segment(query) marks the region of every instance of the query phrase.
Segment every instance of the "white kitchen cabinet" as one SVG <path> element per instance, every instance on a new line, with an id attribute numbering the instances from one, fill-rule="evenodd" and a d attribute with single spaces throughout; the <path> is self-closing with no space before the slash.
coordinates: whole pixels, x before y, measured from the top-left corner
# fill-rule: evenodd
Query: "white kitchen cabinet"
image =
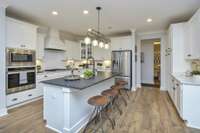
<path id="1" fill-rule="evenodd" d="M 37 26 L 24 22 L 7 17 L 6 22 L 6 42 L 7 47 L 14 48 L 32 49 L 34 50 L 36 49 L 37 33 Z"/>
<path id="2" fill-rule="evenodd" d="M 108 49 L 98 47 L 94 47 L 93 50 L 93 56 L 95 59 L 96 60 L 110 60 L 111 58 L 111 49 L 110 48 Z"/>
<path id="3" fill-rule="evenodd" d="M 112 52 L 114 50 L 132 50 L 133 48 L 133 44 L 131 36 L 127 36 L 123 37 L 115 37 L 111 38 L 111 48 Z"/>
<path id="4" fill-rule="evenodd" d="M 70 59 L 80 60 L 80 55 L 81 57 L 80 52 L 80 43 L 78 42 L 73 41 L 65 40 L 65 44 L 66 56 L 69 60 Z"/>
<path id="5" fill-rule="evenodd" d="M 185 121 L 186 121 L 186 124 L 191 127 L 200 128 L 200 121 L 199 114 L 200 110 L 199 106 L 200 96 L 199 98 L 200 90 L 200 86 L 197 85 L 187 84 L 182 83 L 176 79 L 177 78 L 172 77 L 173 88 L 168 90 L 170 96 L 172 101 L 173 102 L 180 117 Z"/>
<path id="6" fill-rule="evenodd" d="M 188 70 L 190 70 L 190 64 L 186 61 L 184 57 L 185 53 L 184 51 L 185 49 L 185 29 L 186 23 L 179 23 L 175 24 L 171 24 L 168 32 L 169 40 L 169 53 L 170 55 L 167 54 L 166 56 L 170 56 L 171 60 L 170 65 L 171 65 L 170 72 L 169 74 L 174 73 L 184 72 Z"/>
<path id="7" fill-rule="evenodd" d="M 185 46 L 185 58 L 188 59 L 200 59 L 200 44 L 199 46 L 200 39 L 199 34 L 200 36 L 200 10 L 198 10 L 196 14 L 190 19 L 185 28 L 186 28 L 185 33 L 185 37 L 186 41 Z"/>
<path id="8" fill-rule="evenodd" d="M 44 51 L 45 39 L 46 35 L 41 33 L 37 33 L 37 38 L 36 51 L 36 57 L 37 59 L 41 59 L 42 60 L 44 56 Z"/>
<path id="9" fill-rule="evenodd" d="M 42 96 L 43 92 L 43 90 L 41 89 L 33 89 L 25 91 L 12 94 L 8 95 L 7 96 L 7 107 L 13 106 L 19 104 L 20 104 L 27 101 L 37 98 L 41 96 Z"/>

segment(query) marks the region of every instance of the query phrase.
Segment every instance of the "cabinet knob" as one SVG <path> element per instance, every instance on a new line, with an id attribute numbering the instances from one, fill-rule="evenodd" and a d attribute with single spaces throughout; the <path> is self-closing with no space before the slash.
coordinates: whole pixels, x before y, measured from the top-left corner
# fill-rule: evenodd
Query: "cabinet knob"
<path id="1" fill-rule="evenodd" d="M 189 57 L 191 57 L 191 54 L 186 55 Z"/>
<path id="2" fill-rule="evenodd" d="M 177 88 L 173 87 L 173 91 L 174 90 Z"/>
<path id="3" fill-rule="evenodd" d="M 33 94 L 29 94 L 28 97 L 31 97 L 32 95 Z"/>

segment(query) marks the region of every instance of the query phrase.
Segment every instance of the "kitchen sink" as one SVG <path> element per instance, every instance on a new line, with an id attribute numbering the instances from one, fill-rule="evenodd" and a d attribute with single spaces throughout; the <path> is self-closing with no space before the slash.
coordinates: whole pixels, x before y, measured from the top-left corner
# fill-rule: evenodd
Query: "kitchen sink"
<path id="1" fill-rule="evenodd" d="M 81 79 L 80 75 L 68 75 L 70 76 L 66 76 L 65 75 L 64 80 L 68 81 L 72 81 L 79 80 Z"/>

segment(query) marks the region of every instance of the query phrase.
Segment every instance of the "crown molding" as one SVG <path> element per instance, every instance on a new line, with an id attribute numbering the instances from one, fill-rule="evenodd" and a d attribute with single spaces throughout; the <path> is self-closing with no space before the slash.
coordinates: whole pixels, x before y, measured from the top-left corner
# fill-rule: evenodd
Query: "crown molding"
<path id="1" fill-rule="evenodd" d="M 137 35 L 140 36 L 152 34 L 166 34 L 168 32 L 165 30 L 161 30 L 159 31 L 146 32 L 137 32 Z"/>
<path id="2" fill-rule="evenodd" d="M 0 4 L 0 8 L 7 8 L 8 6 L 8 1 L 6 0 L 1 0 Z"/>

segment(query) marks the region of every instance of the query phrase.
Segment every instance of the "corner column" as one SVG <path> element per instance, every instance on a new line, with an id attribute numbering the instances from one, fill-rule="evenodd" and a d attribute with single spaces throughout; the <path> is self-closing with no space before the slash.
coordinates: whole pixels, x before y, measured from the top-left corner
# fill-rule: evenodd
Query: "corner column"
<path id="1" fill-rule="evenodd" d="M 136 46 L 136 30 L 135 29 L 131 29 L 132 44 L 132 91 L 135 91 L 136 89 L 136 78 L 137 80 L 136 76 L 137 78 L 136 71 L 136 57 L 135 59 L 136 52 L 135 54 L 136 48 L 135 50 Z"/>
<path id="2" fill-rule="evenodd" d="M 0 7 L 0 117 L 6 115 L 7 115 L 6 100 L 6 80 L 5 76 L 6 78 L 5 72 L 6 74 L 6 67 L 5 69 L 6 63 L 5 49 L 6 47 L 6 9 L 7 5 L 6 1 L 2 0 L 1 0 Z"/>

